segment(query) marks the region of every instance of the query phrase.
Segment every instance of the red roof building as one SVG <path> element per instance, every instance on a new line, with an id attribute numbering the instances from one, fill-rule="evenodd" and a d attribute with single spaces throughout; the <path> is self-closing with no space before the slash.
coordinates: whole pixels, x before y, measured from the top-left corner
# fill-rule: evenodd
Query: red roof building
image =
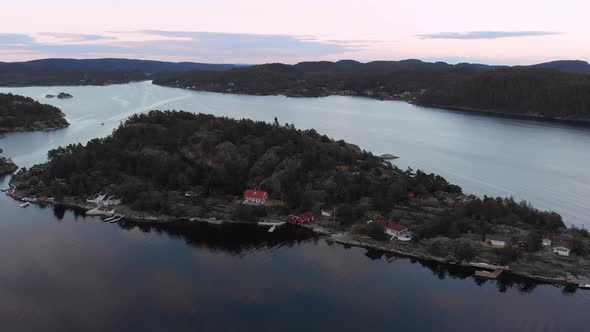
<path id="1" fill-rule="evenodd" d="M 395 238 L 402 241 L 409 241 L 412 239 L 411 234 L 406 226 L 392 222 L 383 219 L 379 219 L 374 222 L 383 226 L 386 234 L 391 236 L 391 240 Z"/>
<path id="2" fill-rule="evenodd" d="M 390 229 L 397 232 L 403 232 L 408 230 L 408 228 L 400 224 L 399 224 L 384 220 L 385 219 L 381 219 L 374 221 L 388 229 Z"/>
<path id="3" fill-rule="evenodd" d="M 261 205 L 265 203 L 267 198 L 268 198 L 268 193 L 264 191 L 248 189 L 244 193 L 244 198 L 243 203 L 247 204 L 256 205 Z"/>
<path id="4" fill-rule="evenodd" d="M 305 212 L 297 216 L 293 216 L 292 218 L 292 222 L 296 224 L 307 224 L 311 223 L 314 219 L 313 215 L 309 212 Z"/>

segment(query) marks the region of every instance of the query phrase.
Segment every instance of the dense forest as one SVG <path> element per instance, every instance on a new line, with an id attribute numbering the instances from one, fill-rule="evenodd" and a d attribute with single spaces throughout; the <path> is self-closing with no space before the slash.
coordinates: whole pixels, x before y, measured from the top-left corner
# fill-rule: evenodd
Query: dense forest
<path id="1" fill-rule="evenodd" d="M 535 68 L 511 68 L 488 71 L 471 78 L 457 81 L 430 89 L 418 97 L 418 103 L 442 106 L 520 114 L 535 115 L 548 118 L 554 118 L 590 120 L 590 75 L 586 75 L 556 72 L 552 70 Z"/>
<path id="2" fill-rule="evenodd" d="M 69 125 L 60 109 L 50 105 L 40 103 L 28 97 L 17 95 L 0 93 L 0 132 L 5 132 L 17 130 L 40 130 L 62 128 Z"/>
<path id="3" fill-rule="evenodd" d="M 3 175 L 9 174 L 17 170 L 18 168 L 10 159 L 2 156 L 1 155 L 3 151 L 4 150 L 0 149 L 0 176 L 5 176 Z"/>
<path id="4" fill-rule="evenodd" d="M 383 165 L 381 159 L 342 141 L 335 141 L 312 130 L 300 131 L 289 125 L 270 124 L 248 120 L 237 120 L 183 112 L 153 112 L 146 115 L 135 115 L 130 118 L 108 138 L 91 140 L 85 147 L 79 144 L 49 151 L 49 162 L 41 177 L 52 193 L 68 196 L 88 196 L 107 189 L 122 197 L 126 203 L 140 207 L 149 206 L 154 209 L 168 209 L 161 199 L 151 199 L 143 194 L 152 192 L 157 196 L 173 191 L 191 191 L 240 196 L 246 188 L 258 188 L 268 191 L 273 199 L 283 199 L 291 209 L 309 209 L 315 201 L 330 204 L 356 202 L 363 197 L 373 197 L 380 209 L 386 212 L 393 202 L 407 200 L 409 190 L 425 194 L 440 190 L 457 192 L 461 189 L 448 183 L 443 178 L 419 172 L 411 178 L 408 173 Z M 357 170 L 354 177 L 351 171 L 337 171 L 337 165 L 346 165 Z M 54 179 L 66 179 L 66 186 Z M 378 202 L 386 196 L 391 202 Z"/>
<path id="5" fill-rule="evenodd" d="M 590 100 L 590 75 L 586 74 L 590 69 L 589 63 L 578 61 L 559 61 L 531 66 L 505 67 L 465 64 L 428 63 L 416 60 L 361 63 L 353 61 L 325 62 L 305 62 L 294 65 L 270 64 L 240 68 L 219 72 L 207 71 L 161 74 L 153 84 L 205 91 L 264 95 L 281 94 L 289 96 L 306 96 L 313 97 L 333 95 L 352 95 L 383 99 L 399 99 L 422 105 L 434 105 L 455 108 L 575 120 L 588 120 Z"/>
<path id="6" fill-rule="evenodd" d="M 226 70 L 236 66 L 228 64 L 209 64 L 186 62 L 177 63 L 160 61 L 121 59 L 44 59 L 24 62 L 0 62 L 0 86 L 23 86 L 40 85 L 44 86 L 61 85 L 102 85 L 133 82 L 149 79 L 150 75 L 168 72 L 180 72 L 190 70 Z"/>
<path id="7" fill-rule="evenodd" d="M 273 94 L 284 94 L 290 96 L 324 96 L 334 94 L 347 94 L 389 99 L 397 97 L 401 98 L 404 93 L 411 93 L 464 78 L 471 77 L 490 68 L 489 66 L 468 64 L 450 65 L 442 62 L 430 63 L 415 60 L 393 61 L 377 61 L 364 64 L 356 61 L 345 60 L 336 62 L 304 62 L 294 65 L 268 64 L 234 69 L 222 72 L 206 71 L 164 74 L 153 80 L 155 84 L 218 92 L 225 92 L 268 95 Z"/>
<path id="8" fill-rule="evenodd" d="M 283 216 L 308 210 L 317 214 L 320 209 L 336 209 L 340 226 L 347 228 L 378 216 L 401 219 L 415 230 L 417 238 L 427 238 L 433 235 L 488 231 L 495 225 L 507 225 L 552 230 L 564 227 L 559 215 L 534 209 L 525 203 L 516 203 L 510 199 L 470 199 L 469 204 L 440 203 L 463 196 L 460 187 L 450 184 L 442 177 L 420 171 L 402 170 L 349 143 L 334 140 L 313 130 L 299 130 L 289 124 L 269 123 L 215 117 L 210 115 L 171 111 L 153 111 L 132 116 L 108 137 L 89 141 L 86 146 L 78 144 L 51 150 L 48 163 L 23 170 L 13 177 L 13 185 L 32 197 L 49 196 L 59 201 L 70 198 L 84 200 L 100 192 L 115 195 L 133 210 L 184 217 L 197 214 L 197 206 L 208 213 L 216 209 L 225 217 L 253 221 L 268 215 Z M 272 203 L 265 206 L 252 207 L 236 203 L 248 187 L 268 191 Z"/>

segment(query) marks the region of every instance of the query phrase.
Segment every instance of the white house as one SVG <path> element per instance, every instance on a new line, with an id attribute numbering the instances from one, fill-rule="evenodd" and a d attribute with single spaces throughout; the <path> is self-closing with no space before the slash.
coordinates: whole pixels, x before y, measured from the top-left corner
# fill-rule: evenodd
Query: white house
<path id="1" fill-rule="evenodd" d="M 321 215 L 327 217 L 332 217 L 333 215 L 333 210 L 323 209 L 321 211 Z"/>
<path id="2" fill-rule="evenodd" d="M 570 249 L 569 246 L 564 244 L 560 244 L 556 246 L 552 247 L 553 253 L 557 254 L 561 256 L 569 256 L 571 251 L 571 247 Z"/>
<path id="3" fill-rule="evenodd" d="M 118 198 L 108 196 L 108 194 L 99 195 L 92 199 L 87 199 L 87 202 L 96 204 L 98 206 L 104 206 L 119 205 L 122 203 L 121 199 L 116 199 Z"/>
<path id="4" fill-rule="evenodd" d="M 506 247 L 506 246 L 510 241 L 511 240 L 507 237 L 498 235 L 492 235 L 486 234 L 485 242 L 490 245 L 491 245 L 495 247 L 502 247 L 500 248 Z"/>
<path id="5" fill-rule="evenodd" d="M 384 220 L 380 219 L 375 221 L 377 223 L 383 226 L 386 234 L 391 236 L 391 240 L 396 239 L 403 241 L 409 241 L 412 239 L 411 234 L 408 229 L 408 228 L 402 225 Z"/>
<path id="6" fill-rule="evenodd" d="M 551 239 L 543 238 L 542 241 L 542 245 L 545 246 L 550 246 L 552 245 L 552 241 Z"/>

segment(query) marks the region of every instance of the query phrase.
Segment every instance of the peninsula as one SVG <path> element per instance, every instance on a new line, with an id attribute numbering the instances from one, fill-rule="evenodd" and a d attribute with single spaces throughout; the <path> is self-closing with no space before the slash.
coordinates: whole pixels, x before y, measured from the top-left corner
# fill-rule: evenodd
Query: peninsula
<path id="1" fill-rule="evenodd" d="M 393 61 L 379 61 L 364 63 L 347 60 L 335 62 L 303 62 L 295 65 L 269 64 L 239 68 L 226 71 L 194 71 L 179 73 L 167 73 L 159 75 L 152 83 L 160 85 L 195 90 L 227 93 L 316 97 L 335 95 L 346 95 L 367 97 L 382 100 L 402 100 L 418 105 L 457 109 L 469 112 L 488 113 L 499 115 L 582 122 L 590 122 L 590 74 L 590 64 L 579 61 L 560 61 L 530 66 L 507 67 L 464 63 L 453 65 L 441 62 L 431 63 L 415 60 Z"/>
<path id="2" fill-rule="evenodd" d="M 133 115 L 108 137 L 48 151 L 48 163 L 21 170 L 11 180 L 10 195 L 18 199 L 35 202 L 58 204 L 108 215 L 115 221 L 167 225 L 199 223 L 244 222 L 276 227 L 285 223 L 295 223 L 322 233 L 337 242 L 388 251 L 417 258 L 480 268 L 494 268 L 496 272 L 480 275 L 492 278 L 504 271 L 545 281 L 587 283 L 589 279 L 590 263 L 587 256 L 590 240 L 586 231 L 566 228 L 559 214 L 537 210 L 525 202 L 519 203 L 510 198 L 478 197 L 464 194 L 461 188 L 436 175 L 410 169 L 402 170 L 352 144 L 334 140 L 313 130 L 297 130 L 292 124 L 267 123 L 216 117 L 210 115 L 171 111 L 153 111 L 148 114 Z"/>
<path id="3" fill-rule="evenodd" d="M 5 175 L 10 174 L 17 170 L 18 168 L 11 160 L 5 157 L 1 156 L 0 157 L 0 177 Z M 0 155 L 3 151 L 2 148 L 1 150 L 0 148 Z"/>
<path id="4" fill-rule="evenodd" d="M 69 124 L 64 117 L 66 115 L 59 109 L 50 105 L 40 103 L 30 98 L 18 95 L 0 93 L 0 134 L 3 132 L 43 130 L 53 130 L 63 128 L 69 126 Z"/>

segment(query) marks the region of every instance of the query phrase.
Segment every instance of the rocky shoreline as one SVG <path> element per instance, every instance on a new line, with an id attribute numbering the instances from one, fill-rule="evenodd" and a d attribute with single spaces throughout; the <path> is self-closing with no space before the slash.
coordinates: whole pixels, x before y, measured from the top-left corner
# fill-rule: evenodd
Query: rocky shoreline
<path id="1" fill-rule="evenodd" d="M 381 251 L 409 258 L 477 270 L 483 265 L 496 266 L 492 263 L 484 262 L 461 261 L 453 257 L 442 257 L 430 254 L 426 245 L 394 240 L 386 242 L 375 240 L 368 236 L 356 234 L 328 222 L 320 222 L 312 224 L 298 226 L 305 228 L 330 241 L 343 245 Z M 257 225 L 257 223 L 228 219 L 176 217 L 163 215 L 156 215 L 135 211 L 124 205 L 118 205 L 108 208 L 116 210 L 116 215 L 123 216 L 121 223 L 128 224 L 156 226 L 166 226 L 179 225 L 188 226 L 192 224 L 205 223 L 217 225 L 228 224 L 244 224 Z M 590 283 L 590 276 L 574 275 L 565 271 L 557 271 L 549 272 L 546 267 L 540 266 L 536 268 L 529 266 L 522 266 L 516 262 L 504 271 L 509 274 L 533 280 L 537 282 L 564 285 L 577 285 Z M 23 193 L 16 190 L 11 186 L 10 190 L 5 193 L 16 200 L 45 205 L 54 205 L 82 212 L 86 212 L 97 207 L 90 203 L 86 203 L 80 198 L 66 198 L 62 201 L 56 201 L 52 199 L 35 199 L 27 198 Z M 278 220 L 270 220 L 266 218 L 265 222 L 282 223 Z"/>
<path id="2" fill-rule="evenodd" d="M 48 126 L 42 125 L 42 126 L 20 127 L 8 128 L 4 127 L 0 127 L 0 138 L 2 138 L 7 133 L 19 132 L 42 131 L 54 131 L 66 128 L 70 126 L 71 125 L 67 122 L 58 126 Z"/>

